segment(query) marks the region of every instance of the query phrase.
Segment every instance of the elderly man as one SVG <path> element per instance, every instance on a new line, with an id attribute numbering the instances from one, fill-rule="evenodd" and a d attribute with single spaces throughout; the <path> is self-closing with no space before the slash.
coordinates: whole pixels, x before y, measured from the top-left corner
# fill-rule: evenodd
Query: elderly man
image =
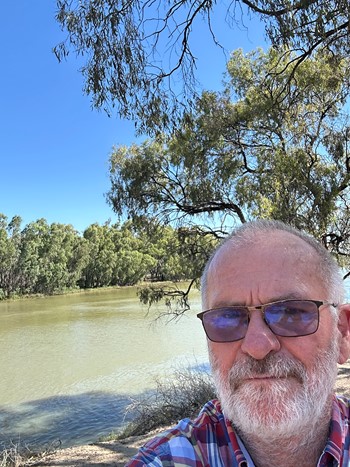
<path id="1" fill-rule="evenodd" d="M 350 305 L 343 304 L 343 284 L 337 265 L 328 252 L 313 238 L 280 222 L 270 221 L 258 221 L 242 225 L 214 252 L 205 269 L 202 281 L 202 299 L 204 311 L 198 315 L 201 320 L 208 339 L 209 356 L 219 399 L 207 403 L 195 420 L 183 420 L 174 428 L 160 435 L 145 445 L 128 465 L 133 467 L 142 466 L 294 466 L 350 466 L 349 401 L 333 394 L 337 371 L 337 362 L 341 364 L 347 360 L 350 352 Z"/>

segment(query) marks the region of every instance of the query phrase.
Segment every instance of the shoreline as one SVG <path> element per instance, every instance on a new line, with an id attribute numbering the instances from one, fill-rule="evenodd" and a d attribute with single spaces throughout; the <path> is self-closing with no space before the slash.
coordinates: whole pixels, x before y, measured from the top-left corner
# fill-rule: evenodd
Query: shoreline
<path id="1" fill-rule="evenodd" d="M 128 460 L 137 453 L 138 449 L 146 442 L 160 432 L 164 431 L 167 427 L 161 427 L 144 435 L 109 441 L 97 441 L 90 444 L 60 449 L 52 453 L 46 454 L 41 457 L 37 457 L 30 460 L 25 463 L 17 464 L 18 466 L 65 467 L 94 467 L 98 466 L 113 467 L 123 467 Z M 338 366 L 338 376 L 336 386 L 336 393 L 350 397 L 350 360 L 344 364 Z"/>
<path id="2" fill-rule="evenodd" d="M 129 459 L 135 455 L 141 446 L 151 439 L 157 434 L 170 427 L 160 427 L 150 432 L 146 435 L 134 436 L 118 440 L 106 441 L 99 441 L 85 445 L 71 447 L 58 450 L 52 453 L 46 454 L 41 457 L 37 457 L 23 464 L 19 464 L 19 466 L 44 467 L 94 467 L 98 466 L 111 467 L 123 467 Z"/>
<path id="3" fill-rule="evenodd" d="M 50 294 L 33 294 L 15 295 L 5 298 L 0 299 L 0 303 L 6 303 L 15 302 L 21 300 L 26 300 L 41 299 L 55 297 L 60 297 L 72 295 L 76 295 L 88 293 L 96 293 L 101 292 L 101 293 L 115 290 L 130 289 L 130 288 L 139 289 L 144 287 L 157 286 L 166 286 L 166 285 L 179 287 L 181 290 L 181 285 L 186 284 L 192 282 L 188 278 L 187 280 L 175 281 L 142 281 L 137 283 L 133 285 L 114 285 L 104 286 L 92 288 L 74 288 L 61 291 Z M 193 286 L 192 290 L 198 290 Z"/>

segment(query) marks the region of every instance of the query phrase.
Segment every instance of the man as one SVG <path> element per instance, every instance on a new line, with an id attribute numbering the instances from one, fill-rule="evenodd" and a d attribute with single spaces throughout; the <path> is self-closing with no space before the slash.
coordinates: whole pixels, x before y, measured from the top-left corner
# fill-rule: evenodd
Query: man
<path id="1" fill-rule="evenodd" d="M 157 437 L 145 445 L 128 465 L 132 467 L 143 466 L 283 466 L 350 466 L 349 402 L 345 399 L 334 395 L 337 367 L 348 359 L 350 352 L 350 305 L 343 305 L 343 283 L 337 265 L 328 252 L 313 238 L 277 221 L 256 221 L 242 226 L 214 252 L 205 269 L 202 280 L 202 300 L 204 312 L 198 315 L 202 321 L 208 340 L 209 355 L 219 400 L 207 402 L 196 420 L 183 420 L 174 428 Z"/>

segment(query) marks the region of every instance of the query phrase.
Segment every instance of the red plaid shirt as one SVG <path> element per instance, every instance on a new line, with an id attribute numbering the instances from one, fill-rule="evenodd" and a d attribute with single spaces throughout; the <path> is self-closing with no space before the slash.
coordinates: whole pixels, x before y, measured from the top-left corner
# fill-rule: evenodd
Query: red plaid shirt
<path id="1" fill-rule="evenodd" d="M 126 467 L 136 467 L 147 466 L 158 467 L 162 466 L 171 467 L 187 466 L 196 467 L 226 467 L 231 466 L 244 467 L 248 466 L 248 461 L 240 447 L 237 436 L 229 420 L 224 418 L 219 401 L 215 400 L 206 403 L 198 417 L 192 421 L 188 419 L 181 420 L 175 427 L 157 436 L 143 446 L 135 457 L 128 463 Z M 318 467 L 341 467 L 350 466 L 349 453 L 350 436 L 349 427 L 349 401 L 342 397 L 336 396 L 333 401 L 332 414 L 329 437 L 327 443 L 318 463 Z"/>

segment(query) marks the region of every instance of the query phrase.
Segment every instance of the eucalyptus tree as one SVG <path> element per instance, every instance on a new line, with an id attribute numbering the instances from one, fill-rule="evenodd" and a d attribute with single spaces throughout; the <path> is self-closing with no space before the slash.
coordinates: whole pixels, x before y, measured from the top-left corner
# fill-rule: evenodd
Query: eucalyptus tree
<path id="1" fill-rule="evenodd" d="M 57 292 L 61 292 L 66 289 L 76 287 L 86 255 L 82 244 L 82 240 L 72 226 L 54 223 L 49 225 L 44 218 L 30 223 L 21 230 L 21 220 L 20 216 L 15 216 L 8 222 L 6 216 L 0 215 L 0 298 L 7 298 L 13 295 L 20 295 L 37 293 L 50 294 Z"/>
<path id="2" fill-rule="evenodd" d="M 96 223 L 91 225 L 84 231 L 83 236 L 87 243 L 88 253 L 89 259 L 82 272 L 79 284 L 82 288 L 92 288 L 111 285 L 113 276 L 113 272 L 117 259 L 117 253 L 115 243 L 115 232 L 108 223 L 101 225 Z"/>
<path id="3" fill-rule="evenodd" d="M 84 232 L 83 236 L 86 241 L 89 254 L 89 259 L 83 270 L 79 285 L 84 288 L 114 285 L 134 285 L 148 275 L 156 260 L 146 252 L 143 251 L 142 241 L 135 236 L 131 224 L 127 222 L 121 226 L 117 224 L 113 225 L 106 223 L 102 225 L 94 224 L 88 227 Z"/>
<path id="4" fill-rule="evenodd" d="M 36 221 L 32 222 L 25 226 L 22 233 L 22 246 L 19 261 L 19 267 L 26 274 L 27 282 L 24 292 L 50 294 L 60 292 L 66 289 L 77 287 L 77 282 L 79 278 L 83 267 L 87 259 L 87 253 L 82 241 L 77 231 L 70 225 L 56 223 L 48 224 L 45 219 L 39 219 Z"/>
<path id="5" fill-rule="evenodd" d="M 282 57 L 274 48 L 266 52 L 259 50 L 245 55 L 239 50 L 234 53 L 228 65 L 226 83 L 222 92 L 205 92 L 197 101 L 195 110 L 185 115 L 179 130 L 169 137 L 162 135 L 137 145 L 116 147 L 110 158 L 111 187 L 108 198 L 115 211 L 135 219 L 145 217 L 157 219 L 161 223 L 176 223 L 185 227 L 192 224 L 204 234 L 217 238 L 224 237 L 233 225 L 258 217 L 273 218 L 288 222 L 313 234 L 335 253 L 344 266 L 349 267 L 349 243 L 350 229 L 348 212 L 350 175 L 349 130 L 347 99 L 349 94 L 349 60 L 321 50 L 312 59 L 302 62 L 295 71 L 287 66 L 294 60 L 296 54 L 286 49 Z M 201 271 L 198 267 L 194 276 L 199 277 Z M 277 72 L 271 77 L 271 68 Z"/>
<path id="6" fill-rule="evenodd" d="M 119 227 L 118 234 L 118 240 L 116 246 L 118 250 L 117 259 L 113 273 L 113 283 L 121 286 L 128 285 L 134 285 L 146 278 L 150 278 L 152 268 L 155 266 L 156 260 L 145 246 L 142 238 L 140 238 L 132 222 L 127 221 Z"/>
<path id="7" fill-rule="evenodd" d="M 349 56 L 349 29 L 350 8 L 348 0 L 236 0 L 227 3 L 210 0 L 197 1 L 143 0 L 122 1 L 118 0 L 57 0 L 57 20 L 66 34 L 66 38 L 53 49 L 60 61 L 72 52 L 82 58 L 83 64 L 81 68 L 85 80 L 84 91 L 91 96 L 93 105 L 98 108 L 103 108 L 110 114 L 116 106 L 119 116 L 135 120 L 138 131 L 150 134 L 176 127 L 183 113 L 193 107 L 198 93 L 198 77 L 196 73 L 196 58 L 193 48 L 194 33 L 200 31 L 211 36 L 214 43 L 222 47 L 217 38 L 213 17 L 218 16 L 224 18 L 234 34 L 245 22 L 246 15 L 252 15 L 264 22 L 267 37 L 275 47 L 285 46 L 297 52 L 289 64 L 293 70 L 306 59 L 310 58 L 318 50 L 329 50 L 340 58 Z"/>
<path id="8" fill-rule="evenodd" d="M 13 294 L 18 292 L 22 284 L 23 278 L 18 269 L 18 260 L 20 253 L 21 233 L 20 229 L 21 223 L 21 218 L 18 216 L 14 216 L 9 222 L 7 217 L 3 214 L 0 214 L 0 299 L 7 298 Z"/>
<path id="9" fill-rule="evenodd" d="M 217 240 L 197 226 L 180 226 L 176 228 L 170 225 L 161 224 L 156 217 L 135 216 L 132 224 L 139 242 L 142 250 L 152 257 L 153 263 L 149 271 L 146 284 L 141 284 L 138 290 L 140 301 L 149 306 L 164 299 L 168 309 L 166 314 L 170 313 L 171 318 L 181 314 L 189 308 L 189 294 L 194 285 L 199 286 L 198 279 L 198 271 L 202 270 L 213 249 L 217 244 Z"/>

